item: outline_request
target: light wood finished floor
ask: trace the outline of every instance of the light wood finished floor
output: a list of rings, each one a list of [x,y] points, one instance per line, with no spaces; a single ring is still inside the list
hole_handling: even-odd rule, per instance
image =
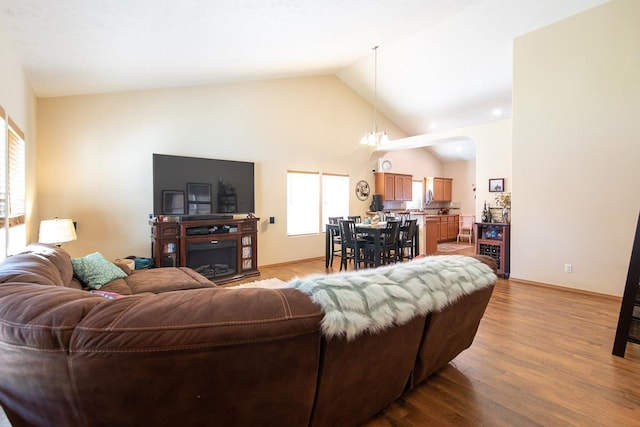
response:
[[[640,426],[640,346],[629,343],[625,359],[611,355],[620,303],[620,299],[548,287],[520,283],[501,279],[497,284],[473,345],[441,370],[411,392],[400,398],[366,423],[364,427],[416,426]],[[239,283],[276,277],[285,280],[298,276],[325,272],[323,258],[283,265],[261,267],[261,276],[247,279]],[[9,426],[3,423],[0,415],[0,427]],[[473,253],[470,249],[456,253]]]

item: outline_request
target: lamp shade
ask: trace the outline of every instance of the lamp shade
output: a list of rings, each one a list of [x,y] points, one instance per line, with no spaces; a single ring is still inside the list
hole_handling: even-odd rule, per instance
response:
[[[38,242],[43,243],[58,244],[76,240],[77,238],[75,227],[71,219],[56,219],[49,220],[44,220],[40,222],[39,238]]]

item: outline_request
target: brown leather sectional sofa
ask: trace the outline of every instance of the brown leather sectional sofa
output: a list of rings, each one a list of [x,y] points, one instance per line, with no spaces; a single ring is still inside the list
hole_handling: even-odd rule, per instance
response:
[[[216,288],[194,276],[191,282],[177,271],[137,271],[123,279],[133,294],[112,300],[80,289],[73,278],[69,256],[64,250],[46,245],[31,245],[28,253],[10,257],[0,264],[0,403],[14,426],[357,426],[439,369],[471,344],[493,289],[493,284],[463,297],[442,310],[378,332],[362,334],[350,342],[343,338],[326,338],[321,331],[322,311],[307,295],[295,289]],[[170,289],[171,273],[183,278],[175,290]],[[154,282],[162,292],[154,293]]]

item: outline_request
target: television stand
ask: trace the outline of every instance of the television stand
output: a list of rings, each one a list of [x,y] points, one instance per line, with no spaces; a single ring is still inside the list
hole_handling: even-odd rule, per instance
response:
[[[180,220],[173,222],[150,221],[151,231],[151,253],[156,267],[189,267],[199,272],[216,284],[224,283],[260,274],[257,267],[257,223],[260,218],[228,219],[198,219]]]

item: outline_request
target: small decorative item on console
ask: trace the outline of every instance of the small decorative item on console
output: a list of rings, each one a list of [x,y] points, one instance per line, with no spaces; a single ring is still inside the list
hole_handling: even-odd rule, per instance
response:
[[[511,192],[502,192],[495,197],[496,204],[500,207],[502,207],[502,223],[509,223],[509,212],[511,205]]]
[[[486,200],[484,203],[484,207],[481,214],[481,221],[484,222],[490,222],[491,220],[491,214],[490,210],[487,206]]]

